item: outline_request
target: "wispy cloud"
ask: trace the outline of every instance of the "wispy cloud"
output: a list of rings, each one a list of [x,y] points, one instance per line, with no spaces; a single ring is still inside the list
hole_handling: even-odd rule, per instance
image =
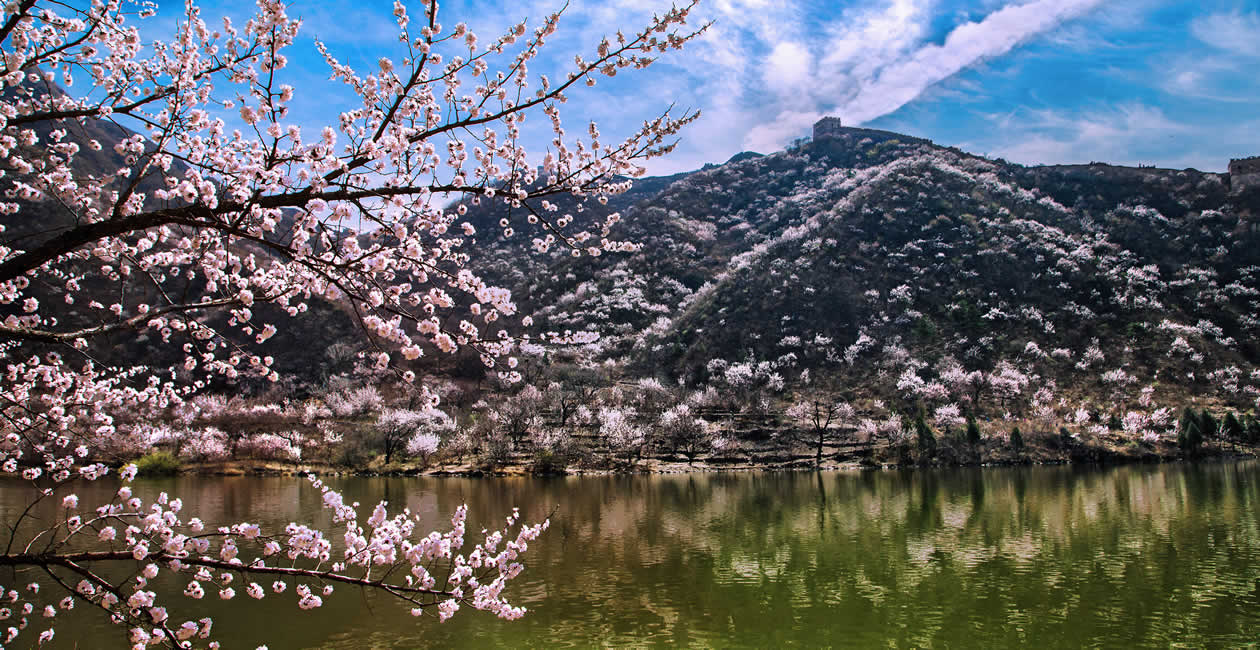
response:
[[[826,31],[828,36],[820,45],[827,53],[823,60],[824,68],[845,75],[845,81],[869,79],[877,75],[878,71],[890,62],[898,60],[926,38],[933,4],[930,0],[891,0],[886,6],[868,7],[863,10],[844,12]]]
[[[1144,164],[1170,168],[1194,167],[1206,171],[1223,170],[1229,158],[1260,147],[1260,133],[1250,137],[1242,124],[1234,130],[1245,134],[1235,139],[1233,152],[1216,152],[1212,133],[1219,125],[1174,118],[1158,107],[1135,103],[1080,112],[1057,110],[1022,111],[1000,116],[991,116],[992,130],[983,137],[961,144],[963,148],[1027,164],[1070,164],[1097,161],[1130,165]]]
[[[694,22],[717,20],[708,33],[680,54],[667,54],[649,72],[624,74],[573,94],[562,110],[566,126],[575,129],[594,119],[608,137],[624,136],[675,101],[679,108],[702,108],[705,116],[682,133],[682,144],[672,157],[651,162],[651,173],[671,173],[722,160],[741,150],[773,151],[806,134],[820,115],[837,114],[848,124],[874,123],[1030,163],[1090,160],[1206,165],[1260,146],[1213,130],[1227,114],[1234,125],[1246,121],[1260,84],[1250,70],[1260,55],[1260,12],[1233,10],[1237,0],[1214,0],[1210,8],[1191,0],[891,0],[704,0],[693,14]],[[602,36],[639,27],[678,0],[515,0],[444,0],[442,23],[467,22],[486,42],[526,15],[535,27],[544,15],[567,5],[560,27],[530,71],[557,79],[571,70],[575,53],[589,56]],[[387,2],[351,7],[347,0],[295,5],[289,10],[306,18],[304,35],[292,49],[290,77],[320,91],[319,101],[295,106],[292,118],[306,126],[334,121],[349,101],[340,87],[321,85],[328,73],[309,42],[314,35],[328,40],[337,58],[362,70],[373,69],[378,56],[402,57]],[[545,121],[532,121],[523,128],[531,154],[541,155],[551,140]],[[208,0],[207,16],[244,12],[243,4]]]
[[[1201,41],[1211,46],[1244,56],[1253,57],[1260,56],[1260,14],[1253,12],[1251,13],[1218,13],[1197,18],[1191,22],[1191,33]]]
[[[1158,86],[1163,92],[1180,97],[1217,103],[1226,102],[1253,104],[1256,98],[1254,85],[1239,82],[1249,77],[1254,80],[1253,65],[1246,65],[1225,54],[1201,54],[1197,56],[1172,56],[1161,66],[1163,73],[1157,77]]]

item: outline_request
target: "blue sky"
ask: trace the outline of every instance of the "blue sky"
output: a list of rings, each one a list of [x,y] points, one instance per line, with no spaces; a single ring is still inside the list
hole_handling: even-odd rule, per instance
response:
[[[620,76],[573,94],[563,113],[571,131],[595,119],[606,137],[624,134],[671,103],[703,110],[703,118],[686,131],[675,155],[649,165],[652,173],[670,173],[724,160],[741,150],[773,151],[806,134],[819,115],[837,115],[848,124],[900,131],[964,149],[1027,164],[1101,161],[1224,172],[1228,159],[1260,153],[1260,0],[1111,0],[703,0],[693,19],[716,21],[702,40],[645,71]],[[367,71],[383,55],[399,58],[389,0],[293,2],[289,13],[304,17],[304,37],[290,52],[289,83],[306,90],[294,103],[293,119],[308,129],[333,121],[349,99],[331,82],[310,38],[320,37],[340,59]],[[532,72],[559,75],[571,68],[573,55],[592,52],[600,36],[620,27],[630,31],[670,3],[653,0],[571,0],[560,28]],[[445,0],[440,15],[444,25],[465,22],[487,42],[509,23],[528,17],[532,26],[563,3],[553,0]],[[242,20],[250,4],[220,1],[203,6],[206,19],[227,13]],[[146,37],[159,37],[179,7],[163,1],[163,13],[144,28]],[[530,150],[541,152],[546,143],[539,137]]]

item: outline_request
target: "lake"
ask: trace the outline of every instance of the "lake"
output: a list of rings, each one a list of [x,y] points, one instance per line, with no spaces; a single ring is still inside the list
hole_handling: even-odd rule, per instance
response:
[[[225,647],[318,648],[681,646],[1005,647],[1028,644],[1046,647],[1235,646],[1260,643],[1260,464],[1250,462],[1109,467],[1042,467],[849,472],[743,473],[535,478],[350,478],[329,480],[351,502],[405,504],[438,527],[461,502],[470,503],[469,533],[520,506],[527,522],[552,514],[553,525],[525,556],[527,571],[510,586],[510,600],[531,610],[522,621],[505,622],[466,607],[446,624],[427,614],[415,620],[391,600],[342,586],[318,611],[299,611],[290,591],[281,599],[188,602],[211,616],[234,609],[235,617],[216,616],[215,632]],[[208,523],[322,521],[317,492],[303,479],[275,477],[183,477],[137,481],[137,493],[180,495]],[[58,627],[55,647],[123,646],[123,631],[78,610]],[[0,516],[10,522],[30,487],[7,480],[0,491]],[[80,489],[85,505],[101,501]],[[100,495],[114,490],[101,481]]]

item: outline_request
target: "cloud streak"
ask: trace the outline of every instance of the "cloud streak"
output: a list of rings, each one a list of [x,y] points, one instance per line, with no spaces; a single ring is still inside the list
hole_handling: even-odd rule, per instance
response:
[[[909,57],[892,62],[878,71],[877,75],[860,83],[852,97],[836,106],[838,113],[847,117],[851,122],[862,123],[890,113],[916,98],[929,87],[987,59],[1005,54],[1021,43],[1101,5],[1101,0],[1038,0],[1027,4],[1007,6],[986,16],[982,21],[966,23],[955,28],[941,45],[927,45],[914,51]]]

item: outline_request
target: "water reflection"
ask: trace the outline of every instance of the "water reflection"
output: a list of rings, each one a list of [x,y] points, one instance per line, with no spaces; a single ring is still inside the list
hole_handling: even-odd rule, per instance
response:
[[[227,647],[268,640],[270,647],[412,648],[419,645],[552,647],[605,645],[720,646],[1004,646],[1035,643],[1055,647],[1255,644],[1260,605],[1260,476],[1255,462],[1233,464],[1071,468],[968,469],[920,472],[703,474],[644,477],[610,476],[539,479],[348,479],[338,482],[348,499],[370,504],[382,498],[421,514],[436,527],[463,501],[472,505],[470,521],[492,522],[518,504],[530,519],[555,511],[552,530],[529,553],[527,574],[514,585],[514,598],[532,609],[524,621],[508,624],[474,612],[440,625],[433,619],[411,620],[396,606],[370,594],[342,593],[315,615],[269,600],[219,629]],[[276,478],[183,478],[144,483],[143,490],[179,492],[224,519],[285,522],[318,513],[318,494],[301,480]],[[1,513],[9,516],[17,498],[6,484]],[[73,642],[75,634],[59,631],[57,641]]]

